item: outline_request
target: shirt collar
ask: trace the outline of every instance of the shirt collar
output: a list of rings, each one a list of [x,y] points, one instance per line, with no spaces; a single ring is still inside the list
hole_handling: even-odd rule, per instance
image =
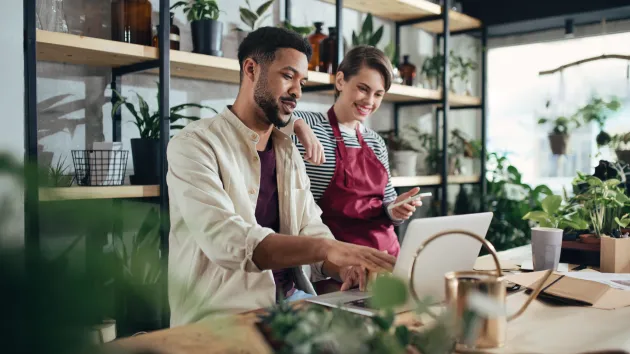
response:
[[[225,107],[222,113],[222,115],[231,125],[235,127],[241,136],[247,141],[251,141],[255,144],[257,144],[260,138],[258,134],[246,126],[230,109],[231,105]],[[289,139],[287,135],[275,127],[272,131],[272,135],[275,140],[280,140],[285,141]]]

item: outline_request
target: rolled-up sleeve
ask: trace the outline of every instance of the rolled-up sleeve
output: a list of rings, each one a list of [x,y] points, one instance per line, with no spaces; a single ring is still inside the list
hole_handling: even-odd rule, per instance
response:
[[[216,157],[210,147],[205,147],[199,142],[185,135],[180,135],[169,142],[167,151],[168,167],[167,180],[171,208],[178,208],[178,212],[181,216],[181,227],[186,227],[194,240],[206,256],[214,263],[224,268],[249,272],[261,272],[252,259],[254,250],[263,239],[274,231],[246,221],[235,212],[235,206],[225,190],[220,175]]]

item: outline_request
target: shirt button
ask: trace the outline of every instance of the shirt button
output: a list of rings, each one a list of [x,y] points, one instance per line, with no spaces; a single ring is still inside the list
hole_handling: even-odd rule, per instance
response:
[[[259,157],[258,156],[254,156],[253,160],[256,162],[260,161],[259,160]]]
[[[257,135],[253,133],[251,135],[251,139],[255,141],[257,140]]]
[[[255,189],[251,188],[249,191],[249,194],[254,195],[255,193]]]

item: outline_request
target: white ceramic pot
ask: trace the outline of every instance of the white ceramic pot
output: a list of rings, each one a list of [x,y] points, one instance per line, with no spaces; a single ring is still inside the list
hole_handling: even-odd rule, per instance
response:
[[[416,171],[417,153],[414,151],[393,151],[394,165],[398,176],[416,176]]]

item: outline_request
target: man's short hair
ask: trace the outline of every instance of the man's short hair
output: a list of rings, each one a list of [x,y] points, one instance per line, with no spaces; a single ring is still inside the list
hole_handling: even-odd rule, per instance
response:
[[[274,60],[276,51],[281,48],[289,48],[297,50],[305,54],[309,62],[312,54],[312,48],[307,39],[295,32],[287,29],[275,27],[262,27],[250,33],[249,33],[239,46],[238,51],[238,57],[240,69],[240,75],[241,81],[243,74],[243,64],[244,60],[251,57],[259,64],[265,64]]]

